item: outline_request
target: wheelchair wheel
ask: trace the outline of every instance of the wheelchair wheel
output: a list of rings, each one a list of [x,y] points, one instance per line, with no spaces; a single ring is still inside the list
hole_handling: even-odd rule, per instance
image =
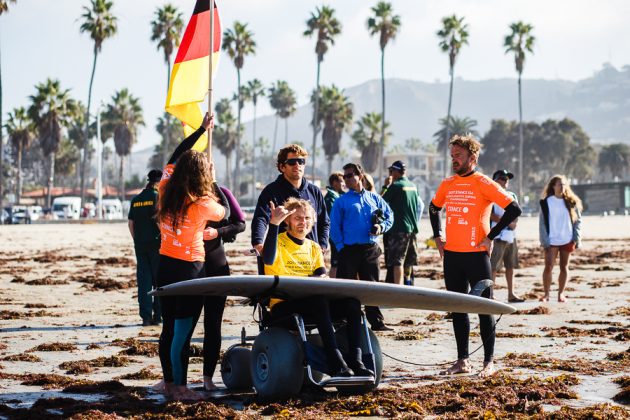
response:
[[[285,329],[273,327],[260,333],[254,342],[252,350],[251,365],[252,381],[259,398],[264,401],[286,399],[298,394],[302,388],[304,373],[304,358],[302,344],[299,338]]]
[[[221,365],[221,374],[223,382],[228,389],[251,389],[252,385],[251,366],[251,356],[252,352],[250,348],[240,346],[236,345],[229,348],[224,355]]]
[[[374,368],[375,374],[375,383],[370,385],[360,386],[341,387],[337,388],[340,393],[349,394],[361,394],[376,389],[380,382],[383,369],[383,362],[381,349],[377,336],[369,329],[369,333],[375,364]],[[336,331],[336,339],[339,347],[343,354],[347,354],[348,350],[347,330],[347,326],[343,326]],[[365,336],[362,332],[360,336],[360,346],[364,355],[368,353],[368,348]],[[370,367],[366,364],[368,368]]]

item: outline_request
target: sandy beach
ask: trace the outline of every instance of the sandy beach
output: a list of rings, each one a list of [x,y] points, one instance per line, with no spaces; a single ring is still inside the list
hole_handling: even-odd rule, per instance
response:
[[[137,307],[133,245],[125,222],[104,224],[44,224],[0,226],[0,418],[110,418],[277,417],[345,417],[352,416],[465,418],[470,417],[526,417],[587,418],[597,412],[604,418],[630,418],[630,216],[586,216],[583,222],[583,245],[572,256],[566,303],[538,303],[537,296],[541,295],[542,251],[538,244],[538,218],[521,218],[518,230],[521,266],[516,272],[516,292],[527,298],[515,314],[503,316],[497,326],[496,363],[500,373],[485,381],[472,374],[450,379],[439,376],[438,371],[456,358],[455,343],[450,322],[445,313],[392,309],[382,311],[394,331],[377,334],[384,353],[384,377],[377,391],[363,396],[340,396],[333,392],[309,392],[298,400],[273,404],[257,403],[253,395],[220,397],[210,395],[206,401],[194,404],[170,402],[149,389],[160,377],[160,366],[156,351],[159,327],[141,327]],[[238,298],[230,298],[224,317],[222,350],[239,340],[242,326],[251,335],[257,331],[250,306],[238,305]],[[443,289],[441,262],[435,249],[421,250],[415,285]],[[242,253],[249,245],[249,229],[227,248],[233,273],[255,274],[255,259]],[[193,387],[201,386],[201,365],[196,357],[190,365],[189,378]],[[471,316],[471,351],[480,345],[477,316]],[[505,281],[500,273],[495,290],[495,299],[506,301]],[[192,343],[200,352],[203,324],[199,322]],[[481,350],[470,357],[476,372],[481,366],[483,355]],[[426,218],[421,225],[421,240],[429,236],[430,227]],[[552,295],[557,290],[556,267]],[[220,383],[219,367],[214,378]]]

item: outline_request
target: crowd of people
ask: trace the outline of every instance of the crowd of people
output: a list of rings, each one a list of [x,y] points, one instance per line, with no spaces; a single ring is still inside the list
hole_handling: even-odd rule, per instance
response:
[[[153,288],[195,278],[230,275],[230,269],[223,245],[245,230],[245,218],[236,198],[229,189],[217,184],[213,165],[204,154],[191,149],[196,141],[214,122],[207,113],[200,128],[180,143],[163,170],[150,170],[146,188],[132,200],[128,220],[137,260],[138,301],[142,326],[161,325],[159,356],[164,378],[155,388],[176,400],[196,400],[202,396],[187,387],[188,349],[198,318],[204,313],[203,381],[206,390],[216,389],[213,378],[221,347],[221,326],[226,297],[176,296],[153,298],[147,293]],[[384,250],[385,282],[401,285],[413,285],[413,268],[418,260],[417,238],[424,205],[416,186],[408,177],[405,162],[397,161],[390,165],[380,193],[376,192],[373,180],[358,163],[348,163],[330,175],[326,195],[304,177],[309,154],[300,145],[292,144],[284,147],[277,154],[278,177],[261,191],[251,223],[251,246],[262,259],[265,274],[380,281],[380,260]],[[466,293],[475,288],[482,297],[493,299],[492,282],[504,265],[509,302],[524,301],[514,291],[514,269],[519,267],[516,232],[521,211],[515,194],[509,191],[509,181],[515,176],[506,169],[497,170],[490,179],[476,168],[481,146],[473,136],[455,136],[449,142],[453,175],[442,181],[430,202],[428,211],[434,240],[443,262],[445,286],[450,292]],[[373,376],[374,372],[363,364],[359,340],[363,312],[360,301],[350,298],[331,299],[313,296],[300,299],[270,299],[269,310],[274,315],[297,313],[313,318],[322,339],[330,376]],[[549,300],[553,267],[559,255],[558,301],[564,303],[570,253],[580,244],[581,201],[571,190],[564,176],[553,176],[546,186],[540,204],[540,239],[545,255],[543,302]],[[468,343],[470,328],[468,313],[453,313],[453,324],[458,360],[442,374],[470,373]],[[484,349],[484,364],[478,375],[484,377],[494,373],[495,320],[489,315],[479,315]],[[365,306],[365,316],[373,331],[391,330],[378,306]],[[339,319],[347,321],[349,352],[341,354],[331,322]],[[328,254],[331,260],[327,269],[324,256]],[[443,231],[441,215],[447,220]]]

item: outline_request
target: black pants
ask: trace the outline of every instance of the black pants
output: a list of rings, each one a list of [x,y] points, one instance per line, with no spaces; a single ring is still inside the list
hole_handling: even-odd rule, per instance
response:
[[[487,252],[454,252],[445,250],[443,264],[446,290],[461,293],[468,293],[469,287],[473,288],[480,280],[492,279],[491,272],[490,259]],[[468,341],[470,330],[470,324],[468,314],[464,313],[453,313],[453,326],[457,345],[458,359],[466,359],[469,355]],[[479,315],[481,335],[484,347],[484,361],[488,362],[493,360],[495,338],[495,324],[493,315]],[[492,290],[488,289],[482,297],[492,298]]]
[[[159,343],[159,355],[165,382],[173,383],[177,385],[185,385],[187,381],[187,373],[190,343],[193,332],[202,310],[203,300],[202,296],[163,296],[161,300],[163,323]],[[205,272],[203,262],[190,262],[160,255],[157,280],[158,286],[163,286],[186,280],[204,277]]]
[[[356,279],[379,282],[379,258],[381,254],[380,248],[375,244],[360,244],[358,245],[345,245],[339,253],[339,259],[337,273],[337,278],[352,279]],[[384,322],[384,317],[380,310],[377,306],[365,306],[366,317],[371,326],[375,328],[382,326]]]
[[[203,375],[211,378],[214,374],[220,353],[222,334],[221,330],[223,313],[225,308],[226,296],[204,296],[204,329],[203,352]],[[220,267],[213,266],[211,261],[206,260],[205,268],[207,277],[224,276],[230,276],[229,266],[226,264]]]
[[[274,317],[290,316],[295,313],[307,318],[307,322],[314,322],[317,326],[329,364],[334,373],[341,368],[336,353],[338,347],[332,324],[333,320],[347,319],[349,352],[351,356],[360,355],[359,339],[361,331],[361,305],[359,301],[353,298],[347,298],[331,300],[320,296],[312,296],[306,298],[294,299],[277,303],[272,308],[271,312]],[[354,360],[350,360],[346,362],[353,364]]]

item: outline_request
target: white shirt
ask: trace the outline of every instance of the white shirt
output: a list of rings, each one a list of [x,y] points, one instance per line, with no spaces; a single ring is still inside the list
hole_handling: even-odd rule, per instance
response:
[[[506,226],[495,239],[497,239],[509,243],[513,243],[515,238],[515,231],[510,229]],[[504,209],[497,205],[493,204],[492,212],[500,218],[505,213]],[[510,191],[505,191],[510,195],[511,195],[516,203],[518,203],[516,194]],[[491,220],[491,228],[495,226],[497,223]]]
[[[572,241],[573,233],[572,234],[573,229],[569,211],[566,206],[564,201],[562,198],[558,198],[552,195],[547,198],[547,201],[549,209],[549,240],[551,246],[562,246]]]

